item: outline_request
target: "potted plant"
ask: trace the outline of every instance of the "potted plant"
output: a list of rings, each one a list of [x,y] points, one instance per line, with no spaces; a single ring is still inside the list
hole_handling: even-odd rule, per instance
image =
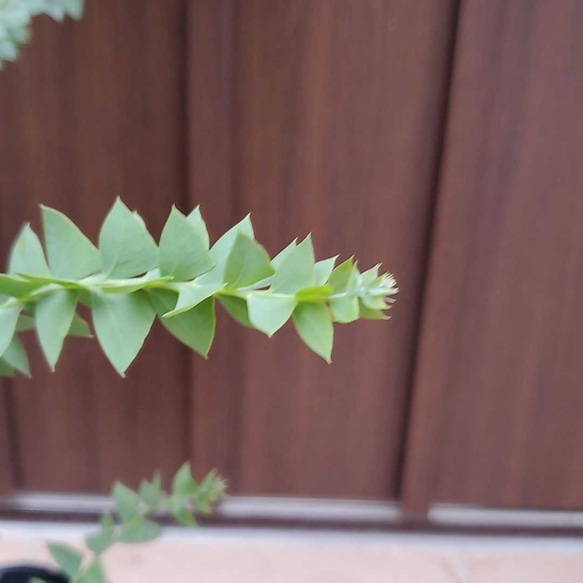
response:
[[[349,323],[361,318],[386,319],[385,311],[390,308],[397,290],[393,276],[379,273],[379,265],[361,273],[352,257],[336,266],[336,257],[316,261],[310,235],[300,242],[294,240],[272,259],[256,240],[249,215],[211,244],[207,229],[198,207],[186,215],[173,207],[157,244],[140,216],[117,199],[103,222],[96,247],[64,213],[41,206],[44,237],[43,245],[28,223],[21,229],[10,251],[7,273],[0,273],[0,375],[31,374],[22,334],[34,330],[49,367],[54,371],[67,335],[91,337],[91,325],[78,313],[79,306],[90,313],[95,337],[116,371],[123,376],[138,354],[156,317],[174,337],[206,358],[215,334],[215,312],[218,304],[237,322],[271,336],[290,320],[306,345],[329,363],[331,358],[334,322]],[[61,544],[49,544],[49,551],[63,574],[27,570],[24,566],[0,573],[0,583],[71,581],[75,583],[103,583],[107,580],[100,557],[115,543],[142,543],[159,537],[162,528],[151,517],[168,513],[184,525],[195,525],[195,513],[208,513],[224,494],[225,483],[214,471],[198,482],[193,477],[188,463],[175,474],[170,492],[163,492],[159,474],[142,483],[137,493],[117,482],[112,491],[116,512],[102,516],[98,532],[86,538],[87,554]]]

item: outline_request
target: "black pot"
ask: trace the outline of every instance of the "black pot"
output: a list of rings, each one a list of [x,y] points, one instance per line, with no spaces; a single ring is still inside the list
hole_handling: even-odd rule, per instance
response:
[[[35,577],[40,579],[48,583],[69,583],[69,579],[60,573],[36,566],[28,565],[16,565],[16,566],[4,568],[0,568],[0,583],[29,583],[30,580]]]

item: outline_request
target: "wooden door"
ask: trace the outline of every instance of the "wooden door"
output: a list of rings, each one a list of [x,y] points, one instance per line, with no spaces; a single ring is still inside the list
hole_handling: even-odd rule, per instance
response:
[[[332,367],[306,351],[290,329],[284,329],[270,341],[255,333],[236,330],[224,323],[209,362],[195,360],[192,409],[194,458],[199,468],[219,467],[229,478],[231,491],[238,493],[396,499],[419,310],[447,90],[456,3],[448,1],[398,2],[387,0],[221,1],[191,2],[189,46],[190,192],[192,203],[199,203],[219,230],[251,210],[258,235],[273,254],[294,238],[312,232],[319,257],[356,254],[364,267],[382,261],[395,272],[403,293],[389,325],[367,322],[337,328]]]
[[[87,492],[105,489],[115,477],[134,482],[157,467],[169,472],[190,456],[200,472],[215,466],[229,479],[231,493],[337,496],[394,499],[397,495],[420,303],[438,167],[457,3],[453,0],[406,2],[394,0],[214,0],[128,1],[89,2],[82,23],[35,22],[35,37],[19,62],[0,73],[0,223],[3,254],[21,222],[36,216],[38,201],[61,208],[93,236],[113,197],[121,195],[143,214],[156,234],[172,202],[183,206],[200,204],[215,236],[251,210],[259,236],[273,254],[295,237],[313,231],[319,256],[356,254],[365,267],[380,261],[396,273],[403,292],[391,324],[363,323],[338,328],[333,367],[327,366],[309,353],[288,330],[271,340],[236,329],[222,316],[211,360],[203,363],[155,333],[125,382],[117,378],[93,344],[71,343],[55,375],[49,375],[35,358],[35,381],[14,381],[8,389],[17,489]]]
[[[31,219],[38,228],[39,202],[66,211],[95,240],[100,222],[118,194],[140,211],[156,234],[171,204],[185,202],[184,40],[183,5],[180,0],[138,2],[103,1],[87,2],[84,20],[60,25],[42,17],[34,22],[34,41],[23,50],[22,59],[0,71],[0,244],[2,259],[22,223]],[[10,416],[13,487],[28,491],[89,492],[107,490],[116,477],[134,482],[160,467],[168,474],[188,457],[188,420],[184,409],[187,399],[187,352],[156,329],[127,380],[118,378],[93,342],[69,341],[56,373],[51,375],[37,352],[33,360],[34,380],[11,380],[6,403],[0,403],[0,421]],[[0,445],[1,477],[8,475]],[[4,405],[10,409],[2,416]]]
[[[583,297],[579,291],[583,283],[583,92],[583,4],[575,1],[515,1],[468,0],[462,3],[436,219],[414,391],[404,488],[405,503],[410,510],[424,511],[429,503],[440,501],[501,507],[575,508],[583,505],[583,358]]]

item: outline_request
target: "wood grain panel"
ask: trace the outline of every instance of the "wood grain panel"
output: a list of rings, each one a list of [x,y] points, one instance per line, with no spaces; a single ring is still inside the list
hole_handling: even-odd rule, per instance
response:
[[[0,72],[0,217],[2,257],[21,223],[37,216],[39,201],[64,210],[95,239],[98,227],[115,197],[119,195],[142,213],[154,233],[158,234],[171,204],[185,200],[184,163],[184,17],[182,0],[133,2],[104,1],[88,2],[83,22],[58,25],[44,18],[34,24],[34,41],[25,49],[21,60]],[[35,381],[16,380],[12,385],[15,444],[20,470],[18,488],[33,490],[92,491],[108,488],[115,477],[133,482],[159,467],[168,473],[187,457],[186,383],[187,365],[184,350],[156,329],[125,381],[117,377],[95,344],[71,341],[56,374],[50,375],[38,355],[34,356]]]
[[[8,383],[4,380],[0,380],[0,385],[0,497],[5,496],[11,493],[15,485],[16,461],[14,458],[14,449],[11,442],[11,431],[9,423],[9,417],[7,387]]]
[[[422,511],[435,500],[495,506],[575,508],[583,505],[583,466],[580,453],[583,442],[583,301],[578,290],[583,284],[583,167],[580,162],[583,145],[583,36],[583,5],[577,1],[505,1],[466,0],[461,15],[443,172],[438,197],[438,210],[414,399],[404,487],[405,504],[412,511]]]
[[[193,170],[191,187],[194,197],[213,209],[212,194],[228,192],[235,203],[224,214],[252,212],[258,237],[273,254],[295,237],[313,231],[319,257],[356,253],[365,267],[381,260],[396,273],[403,292],[391,324],[364,323],[338,328],[333,367],[329,367],[312,355],[288,328],[269,341],[257,333],[245,332],[226,350],[219,342],[209,363],[195,363],[196,374],[194,422],[199,457],[210,443],[231,482],[231,491],[239,493],[388,498],[396,497],[403,431],[438,153],[455,8],[455,2],[331,1],[253,1],[237,2],[198,2],[189,19],[193,26],[188,53],[198,75],[190,91],[191,150]],[[205,24],[212,18],[212,32]]]
[[[240,218],[233,155],[236,131],[233,107],[233,88],[236,72],[233,67],[233,21],[235,8],[231,0],[198,0],[187,5],[188,38],[187,44],[188,182],[190,208],[199,204],[214,241]],[[208,361],[191,354],[191,449],[196,471],[201,475],[215,468],[230,479],[229,490],[236,488],[237,447],[237,425],[239,417],[239,384],[241,361],[241,327],[228,320],[225,314],[219,312],[215,341]]]

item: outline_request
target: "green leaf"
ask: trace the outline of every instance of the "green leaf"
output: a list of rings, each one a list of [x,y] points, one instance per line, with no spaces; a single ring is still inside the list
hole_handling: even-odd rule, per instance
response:
[[[20,274],[24,273],[34,275],[45,276],[50,275],[49,269],[44,254],[40,241],[27,222],[20,232],[11,249],[8,272],[12,274]]]
[[[327,283],[333,288],[335,292],[345,292],[350,281],[353,275],[354,269],[354,263],[352,257],[335,268],[332,273]]]
[[[254,328],[249,318],[247,302],[246,300],[240,297],[232,295],[219,295],[218,298],[221,304],[232,318],[240,324],[244,326]]]
[[[131,544],[138,544],[154,540],[162,534],[162,528],[156,523],[141,516],[135,516],[128,521],[123,527],[119,536],[120,542]]]
[[[0,356],[2,356],[10,344],[14,335],[19,317],[22,310],[22,305],[10,306],[0,305]]]
[[[158,250],[156,244],[140,216],[130,211],[121,200],[117,198],[101,229],[99,237],[99,247],[103,262],[103,271],[111,278],[129,278],[141,275],[153,269],[158,266]]]
[[[98,555],[102,554],[112,546],[116,542],[116,538],[113,526],[107,527],[102,526],[98,532],[86,536],[85,541],[88,548],[93,552]]]
[[[127,295],[119,294],[105,294],[95,290],[92,294],[92,307],[94,328],[99,342],[107,357],[121,376],[125,376],[125,372],[137,355],[143,344],[150,330],[155,314],[146,296],[139,292]]]
[[[377,320],[386,320],[390,318],[380,310],[372,309],[367,306],[359,299],[359,313],[360,317],[364,319]]]
[[[368,308],[375,310],[383,310],[389,307],[383,297],[366,293],[360,295],[360,299],[363,304]]]
[[[271,336],[284,325],[291,316],[297,303],[293,298],[272,296],[267,292],[257,292],[249,295],[248,300],[249,315],[250,320],[254,327],[268,335]]]
[[[0,377],[13,377],[15,372],[14,368],[9,365],[1,356],[0,359]]]
[[[163,230],[160,241],[160,273],[164,276],[172,276],[178,281],[188,281],[208,271],[214,267],[215,263],[209,252],[205,243],[197,231],[193,223],[186,218],[180,211],[173,207]]]
[[[75,579],[74,583],[107,583],[107,579],[103,565],[99,558],[95,558],[91,564],[85,572],[77,579]]]
[[[16,334],[2,356],[2,359],[8,364],[11,369],[17,370],[26,376],[30,378],[30,367],[28,357],[24,346]]]
[[[134,492],[119,482],[116,482],[112,490],[112,494],[115,504],[116,510],[121,520],[125,522],[137,515],[139,510],[139,496]]]
[[[338,256],[316,262],[315,267],[315,282],[316,286],[323,286],[327,283],[330,276],[334,268],[335,262]]]
[[[203,301],[217,293],[224,285],[220,283],[214,283],[206,285],[200,285],[194,282],[192,283],[186,283],[181,285],[177,302],[175,308],[163,316],[166,318],[171,318],[188,311],[195,307]]]
[[[224,274],[224,280],[229,286],[234,288],[247,286],[271,276],[274,272],[270,260],[269,256],[263,247],[259,243],[239,231],[236,236],[234,243],[228,257]]]
[[[139,493],[140,497],[149,509],[153,510],[157,509],[162,499],[161,479],[158,473],[157,476],[150,482],[144,480],[140,487]]]
[[[294,324],[299,335],[305,344],[329,363],[331,362],[331,353],[333,342],[333,327],[330,313],[328,309],[325,305],[312,303],[302,303],[297,306],[293,315]]]
[[[199,486],[199,492],[205,495],[211,503],[216,503],[224,496],[226,487],[224,480],[217,474],[216,470],[211,470],[202,480]]]
[[[92,336],[91,331],[89,325],[82,317],[75,313],[69,330],[68,335],[76,337],[85,338],[91,338]]]
[[[172,495],[175,497],[188,497],[194,495],[196,492],[196,483],[192,476],[190,463],[187,462],[181,466],[174,476],[172,486]]]
[[[84,4],[84,0],[61,0],[61,1],[68,16],[76,20],[80,20],[82,16],[83,12]]]
[[[216,325],[215,306],[213,298],[207,298],[191,309],[169,318],[161,317],[173,310],[176,304],[178,295],[174,292],[166,290],[151,290],[150,295],[153,306],[160,318],[161,323],[168,331],[184,344],[205,357],[207,356],[213,341]]]
[[[199,206],[197,206],[187,217],[188,221],[192,224],[196,232],[201,239],[205,245],[206,249],[209,249],[210,241],[208,231],[205,223],[202,217]]]
[[[343,296],[345,297],[335,298],[330,301],[330,307],[335,321],[342,323],[348,323],[357,320],[359,317],[359,304],[357,296]]]
[[[49,543],[47,546],[52,558],[63,571],[66,574],[73,579],[77,576],[81,568],[83,560],[83,557],[81,553],[75,549],[67,545],[55,543]]]
[[[13,276],[4,274],[0,274],[0,295],[5,295],[18,298],[27,296],[32,292],[43,286],[43,283],[23,279],[17,276]]]
[[[42,296],[37,303],[35,312],[36,322],[36,329],[39,342],[50,368],[54,369],[62,350],[64,341],[72,326],[77,302],[77,297],[75,292],[63,289],[58,289]]]
[[[101,270],[101,260],[99,252],[93,244],[65,214],[41,205],[46,250],[51,273],[56,277],[68,279],[80,279]]]
[[[277,270],[283,261],[287,256],[297,245],[297,238],[292,241],[278,254],[274,257],[271,261],[273,268]]]
[[[333,289],[328,285],[320,285],[318,286],[313,286],[304,288],[300,290],[295,294],[295,298],[299,301],[304,301],[309,302],[320,301],[324,300],[329,297],[333,293]]]
[[[241,221],[230,229],[214,243],[210,251],[211,255],[215,262],[215,267],[200,278],[200,285],[223,283],[225,270],[228,258],[238,233],[240,232],[251,238],[255,237],[249,214]]]
[[[21,331],[25,331],[34,330],[36,326],[36,323],[33,317],[23,313],[21,313],[17,322],[16,331],[20,332]]]
[[[170,502],[170,512],[177,521],[185,526],[191,527],[196,525],[196,521],[188,507],[188,501],[183,498],[172,498]]]
[[[92,551],[98,555],[103,553],[116,542],[115,524],[111,515],[108,513],[101,516],[100,521],[100,529],[98,532],[88,535],[85,539],[87,547]]]
[[[273,277],[271,288],[273,292],[285,294],[294,294],[301,289],[307,287],[314,285],[314,253],[311,238],[309,235],[307,238],[294,248],[289,251],[279,265]]]

